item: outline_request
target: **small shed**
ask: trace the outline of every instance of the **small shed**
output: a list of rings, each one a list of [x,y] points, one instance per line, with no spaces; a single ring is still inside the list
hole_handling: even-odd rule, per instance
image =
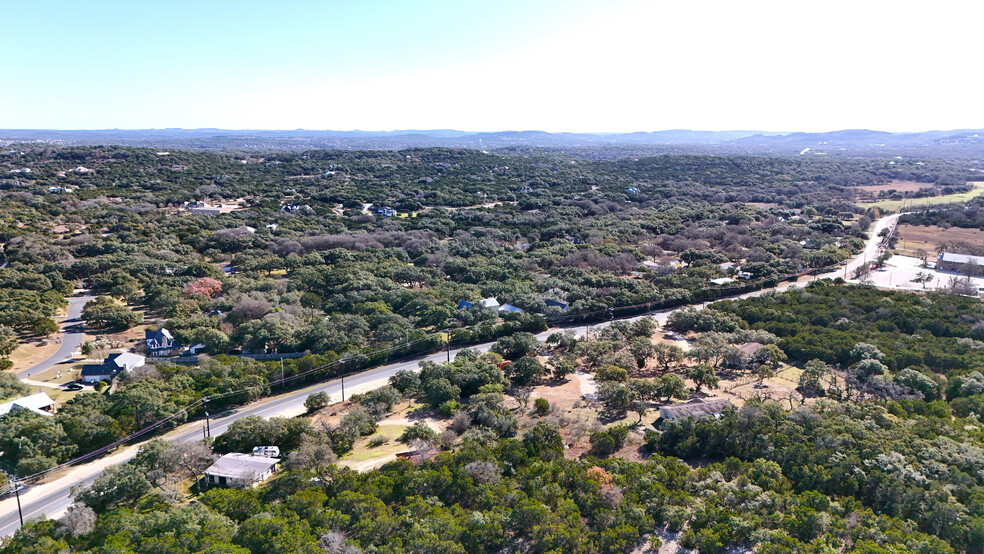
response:
[[[421,450],[413,450],[402,452],[395,454],[399,458],[409,460],[414,466],[418,466],[422,465],[424,461],[430,460],[437,456],[438,450],[432,447]]]

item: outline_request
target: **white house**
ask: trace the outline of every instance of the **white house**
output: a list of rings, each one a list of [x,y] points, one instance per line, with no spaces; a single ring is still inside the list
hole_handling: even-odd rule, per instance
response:
[[[214,485],[241,487],[254,487],[271,476],[277,471],[280,460],[279,458],[238,453],[231,453],[222,456],[204,472],[208,483]]]
[[[54,409],[55,403],[45,392],[40,392],[36,394],[20,398],[0,404],[0,417],[13,411],[20,410],[26,410],[44,416],[51,416]]]
[[[146,357],[133,353],[127,352],[125,353],[118,353],[109,355],[102,364],[89,364],[83,365],[80,376],[80,380],[85,383],[111,382],[119,373],[124,371],[128,372],[138,367],[145,365]]]
[[[136,368],[144,366],[146,361],[145,357],[141,355],[129,352],[124,352],[126,353],[114,354],[107,357],[106,362],[114,364],[121,370],[126,371],[131,371]]]
[[[496,298],[492,297],[484,299],[480,301],[480,305],[482,308],[498,310],[500,305]]]

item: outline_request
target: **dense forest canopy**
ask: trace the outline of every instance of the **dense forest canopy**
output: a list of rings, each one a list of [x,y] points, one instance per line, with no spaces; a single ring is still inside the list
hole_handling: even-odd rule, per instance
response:
[[[547,361],[534,334],[551,326],[613,318],[617,310],[679,305],[772,285],[782,277],[833,267],[861,249],[875,213],[858,208],[859,188],[913,180],[943,192],[970,180],[961,166],[945,162],[685,155],[610,160],[522,149],[492,152],[435,148],[394,151],[315,151],[224,154],[115,147],[59,148],[25,144],[0,156],[0,354],[5,360],[19,340],[56,333],[55,318],[77,286],[98,295],[81,313],[88,331],[111,335],[145,323],[206,354],[191,365],[162,361],[121,376],[110,390],[77,395],[49,418],[18,410],[0,418],[0,469],[24,477],[96,450],[172,414],[171,428],[210,409],[222,410],[270,395],[283,375],[299,386],[441,347],[447,338],[461,345],[499,339],[488,354],[464,349],[454,361],[397,374],[389,385],[353,399],[358,408],[320,430],[307,418],[242,418],[209,445],[174,446],[158,439],[142,446],[140,455],[75,493],[78,503],[64,519],[30,524],[0,551],[179,552],[483,552],[626,552],[667,531],[703,553],[741,545],[762,551],[978,552],[984,532],[982,439],[976,414],[984,410],[984,314],[978,300],[938,294],[893,293],[829,283],[676,313],[666,329],[693,335],[696,366],[676,374],[685,352],[652,342],[653,322],[615,323],[588,341],[555,335]],[[643,462],[607,457],[625,441],[626,424],[593,432],[591,453],[566,460],[560,420],[548,418],[523,430],[505,396],[550,376],[561,381],[580,368],[594,373],[604,409],[615,414],[667,402],[712,390],[737,343],[762,342],[758,367],[790,363],[803,370],[801,405],[783,406],[757,398],[718,419],[688,420],[646,430]],[[444,452],[419,466],[400,460],[363,475],[332,465],[405,398],[452,419],[456,432]],[[209,490],[192,505],[174,505],[184,481],[195,478],[213,455],[271,443],[282,446],[288,471],[259,491]],[[964,212],[944,207],[916,217],[971,226],[976,204]],[[413,425],[401,441],[441,441],[426,425]],[[25,392],[15,379],[0,383],[0,401]],[[650,379],[634,375],[654,359],[664,375]],[[281,365],[240,355],[291,354]],[[483,309],[483,298],[513,309]],[[312,412],[329,400],[309,398]]]

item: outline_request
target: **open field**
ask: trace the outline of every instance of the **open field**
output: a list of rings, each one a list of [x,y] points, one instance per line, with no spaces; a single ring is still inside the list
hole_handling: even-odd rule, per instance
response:
[[[886,184],[882,185],[865,185],[854,187],[853,188],[876,193],[883,191],[887,191],[894,190],[900,192],[913,192],[924,188],[928,188],[934,186],[930,183],[923,183],[911,181],[897,180],[893,180]]]
[[[397,441],[398,438],[408,426],[400,424],[388,424],[380,423],[377,432],[370,436],[360,438],[354,445],[352,450],[344,455],[340,460],[341,464],[350,466],[371,460],[387,458],[401,452],[408,450],[408,446]],[[379,446],[373,447],[369,446],[369,442],[376,437],[385,437],[387,442]]]
[[[13,364],[12,369],[15,371],[20,371],[31,367],[42,361],[46,360],[57,352],[60,346],[60,332],[57,339],[50,339],[43,341],[39,341],[21,342],[19,346],[12,352],[9,358]]]
[[[896,211],[904,207],[908,209],[917,207],[953,203],[965,202],[974,198],[984,193],[984,182],[974,182],[975,189],[968,192],[941,196],[922,198],[895,200],[884,200],[876,202],[858,203],[859,207],[867,209],[872,208],[877,208],[883,211]]]
[[[957,243],[965,243],[979,245],[984,245],[984,231],[977,229],[951,227],[946,229],[935,226],[907,225],[899,225],[897,231],[900,237],[895,249],[896,253],[911,256],[916,256],[917,251],[921,249],[928,255],[932,256],[941,250]]]
[[[66,391],[62,389],[57,389],[45,388],[39,391],[44,392],[53,400],[54,400],[59,407],[63,405],[68,401],[80,394],[96,394],[91,388],[84,389],[79,391]],[[33,389],[32,392],[36,392]]]
[[[100,363],[102,360],[85,360],[80,358],[68,363],[59,363],[50,368],[31,375],[31,380],[49,383],[55,385],[63,385],[78,379],[81,371],[78,366],[83,363]],[[60,372],[61,377],[57,377]]]

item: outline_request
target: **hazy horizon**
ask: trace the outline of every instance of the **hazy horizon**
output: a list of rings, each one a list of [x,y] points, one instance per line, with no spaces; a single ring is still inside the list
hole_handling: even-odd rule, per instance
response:
[[[850,128],[834,128],[811,131],[797,130],[780,130],[749,128],[745,129],[667,128],[647,130],[613,131],[596,130],[574,131],[564,130],[550,131],[532,128],[506,128],[477,130],[473,129],[445,128],[405,128],[383,129],[335,128],[256,128],[244,127],[240,128],[224,127],[132,127],[74,128],[0,127],[0,131],[80,132],[97,132],[110,131],[127,132],[150,131],[212,131],[245,132],[249,131],[266,132],[298,132],[377,133],[381,134],[435,132],[452,132],[466,134],[529,133],[596,135],[614,135],[681,132],[700,133],[759,133],[771,135],[785,135],[798,133],[819,134],[849,131],[865,131],[898,134],[911,134],[984,130],[984,125],[980,128],[963,126],[958,128],[931,128],[908,131],[889,131],[881,129],[860,127]]]

